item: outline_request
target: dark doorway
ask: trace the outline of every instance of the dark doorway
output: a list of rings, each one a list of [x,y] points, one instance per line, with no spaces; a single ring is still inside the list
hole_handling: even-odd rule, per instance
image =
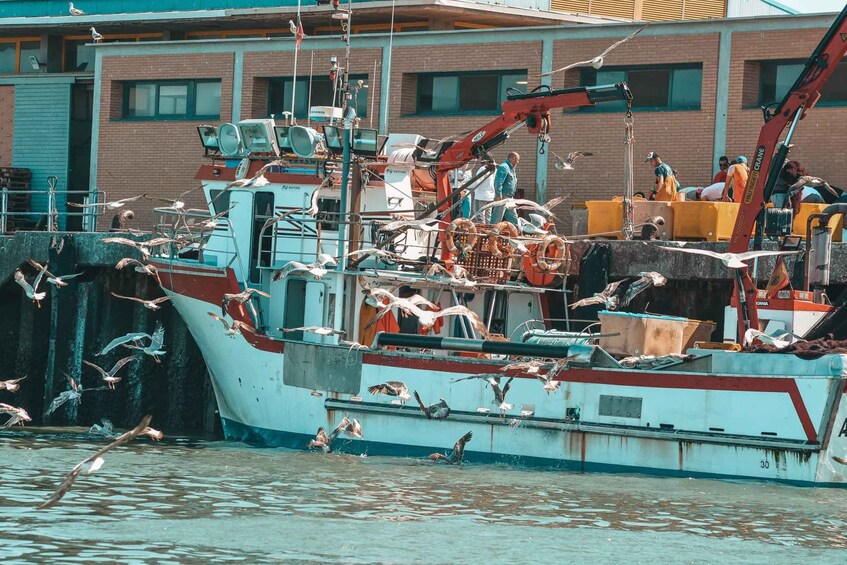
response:
[[[69,193],[67,201],[81,203],[85,196],[84,192],[89,190],[92,126],[93,104],[93,82],[86,81],[74,83],[71,90],[71,105],[70,128],[68,186]],[[70,231],[82,231],[82,215],[74,215],[68,217],[66,228]],[[68,208],[72,212],[80,212],[79,208]],[[106,223],[110,222],[112,218],[103,218]],[[84,191],[75,194],[76,191]]]

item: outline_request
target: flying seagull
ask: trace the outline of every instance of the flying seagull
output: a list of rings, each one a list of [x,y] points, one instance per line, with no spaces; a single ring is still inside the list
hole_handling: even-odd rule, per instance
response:
[[[613,50],[619,46],[633,38],[646,28],[648,26],[643,26],[623,39],[616,42],[609,47],[599,55],[589,60],[573,63],[559,69],[541,74],[540,76],[549,76],[572,69],[572,68],[590,66],[595,69],[599,69],[603,66],[605,57]]]
[[[333,430],[330,434],[327,434],[323,427],[319,427],[316,436],[306,446],[310,449],[321,449],[324,453],[328,453],[332,451],[332,443],[338,436],[346,426],[350,424],[349,418],[344,417],[338,425]]]
[[[471,440],[473,435],[470,430],[455,443],[452,453],[448,456],[441,453],[434,453],[429,455],[429,459],[436,462],[443,461],[448,464],[461,464],[463,459],[465,444]]]
[[[623,279],[608,284],[600,293],[595,293],[592,297],[588,297],[577,301],[571,304],[570,308],[574,309],[579,307],[598,304],[602,304],[607,310],[616,310],[620,299],[617,293],[619,288],[627,279]]]
[[[211,318],[221,322],[224,328],[224,334],[232,338],[242,333],[242,330],[246,330],[252,333],[255,333],[255,329],[247,324],[238,320],[233,320],[231,324],[227,322],[224,318],[212,312],[206,312]]]
[[[95,356],[100,356],[105,354],[119,346],[130,343],[137,345],[141,342],[146,339],[152,340],[152,336],[149,334],[141,332],[129,333],[123,336],[114,339],[98,353]]]
[[[112,296],[123,299],[137,302],[141,304],[146,308],[153,311],[161,309],[159,305],[171,299],[169,296],[165,296],[161,297],[151,300],[146,300],[141,298],[125,296],[121,295],[111,292]]]
[[[155,276],[161,284],[161,281],[158,274],[158,270],[155,266],[146,264],[132,258],[123,258],[115,266],[115,268],[120,270],[129,265],[135,265],[134,270],[137,272],[147,274],[151,276]]]
[[[440,398],[439,402],[429,405],[425,405],[422,401],[417,391],[414,391],[413,394],[419,405],[421,410],[428,419],[434,419],[441,420],[445,419],[450,415],[451,410],[444,398]]]
[[[401,402],[405,403],[407,401],[411,398],[406,384],[401,381],[386,381],[385,383],[369,386],[367,390],[372,394],[383,394],[389,396],[395,396],[400,398]]]
[[[821,178],[810,176],[801,176],[796,182],[789,187],[790,191],[795,191],[807,186],[811,188],[822,188],[838,199],[839,195],[829,184],[828,182]]]
[[[384,232],[390,232],[402,230],[404,231],[409,229],[427,232],[437,231],[442,221],[436,218],[426,218],[422,219],[398,219],[387,223],[379,227],[379,231]]]
[[[159,431],[149,427],[152,416],[146,415],[136,427],[120,436],[114,441],[80,462],[65,477],[62,483],[51,497],[37,508],[40,510],[48,508],[58,503],[71,487],[78,476],[83,472],[90,475],[104,464],[103,456],[109,451],[132,440],[140,435],[147,435],[153,439],[160,440],[164,435]]]
[[[160,363],[160,356],[165,355],[166,351],[162,350],[164,339],[164,328],[161,322],[157,322],[154,332],[150,337],[151,341],[147,346],[136,345],[125,343],[121,345],[128,348],[142,351],[144,354],[152,356],[156,363]]]
[[[552,151],[551,151],[557,160],[554,166],[557,170],[563,171],[570,170],[574,170],[573,164],[576,159],[580,157],[584,157],[593,156],[595,153],[578,151],[571,152],[564,158]]]
[[[255,293],[266,298],[271,298],[271,295],[263,291],[253,288],[249,288],[239,293],[224,293],[224,300],[227,304],[231,301],[235,301],[244,304],[250,301]]]
[[[322,336],[337,335],[342,336],[346,335],[346,331],[328,327],[312,326],[302,326],[304,327],[288,328],[278,328],[278,331],[287,332],[285,333],[300,331],[311,332]]]
[[[666,277],[657,272],[638,272],[639,278],[630,283],[619,302],[618,307],[626,307],[638,294],[651,287],[658,287],[663,286],[668,282]]]
[[[758,257],[773,256],[780,256],[796,254],[798,251],[780,251],[758,250],[739,253],[720,253],[702,249],[698,249],[666,246],[659,246],[660,249],[666,250],[708,256],[720,260],[726,267],[736,269],[746,268],[747,264],[745,262]]]
[[[29,298],[40,308],[40,301],[46,297],[46,292],[37,292],[38,287],[42,279],[46,272],[46,266],[41,269],[36,277],[32,286],[27,282],[23,272],[19,269],[14,272],[14,281],[23,288],[26,295]]]
[[[529,209],[538,211],[547,216],[556,218],[550,210],[559,204],[564,201],[564,197],[557,197],[542,205],[530,200],[525,199],[505,198],[492,202],[481,207],[471,218],[475,218],[486,210],[496,208],[503,207],[507,210],[512,209]]]
[[[117,372],[126,364],[135,359],[140,357],[136,355],[131,355],[117,361],[113,367],[108,372],[96,364],[83,360],[82,362],[98,371],[100,373],[103,380],[109,388],[115,390],[115,384],[121,380],[121,378],[116,376]]]
[[[332,256],[323,253],[319,253],[316,261],[307,265],[297,261],[290,261],[273,275],[273,281],[280,280],[291,274],[303,274],[307,273],[317,280],[321,278],[328,272],[325,265],[336,266],[337,262]]]
[[[83,204],[71,202],[67,202],[68,206],[80,208],[102,207],[107,210],[114,210],[122,207],[127,203],[136,201],[148,197],[144,194],[108,202]]]
[[[70,387],[68,390],[62,392],[55,397],[46,411],[44,415],[49,415],[65,403],[70,402],[77,405],[81,400],[82,393],[97,390],[109,390],[114,387],[106,386],[88,389],[84,389],[81,384],[77,383],[71,376],[63,372],[69,383]]]
[[[74,7],[73,3],[69,1],[69,14],[73,16],[78,16],[85,15],[84,11]]]
[[[491,377],[486,380],[490,384],[495,397],[493,403],[498,405],[499,411],[504,412],[512,409],[513,405],[506,402],[506,396],[509,391],[511,384],[514,377],[510,377],[502,388],[500,386],[500,377]]]
[[[83,272],[59,276],[55,275],[48,270],[46,270],[46,266],[42,265],[29,257],[28,261],[33,267],[40,271],[43,269],[47,278],[47,283],[54,285],[58,288],[62,288],[68,286],[67,281],[83,274]]]
[[[18,383],[26,378],[27,376],[16,379],[8,380],[4,381],[0,381],[0,390],[6,390],[12,393],[16,392],[20,387]]]
[[[0,403],[0,414],[8,414],[11,418],[5,422],[2,427],[10,427],[16,424],[23,426],[25,422],[31,421],[31,418],[28,414],[25,409],[12,406],[4,403]]]
[[[558,371],[552,369],[547,372],[543,374],[538,374],[536,378],[543,383],[543,387],[545,391],[549,394],[552,392],[556,392],[561,385],[561,381],[553,380]]]

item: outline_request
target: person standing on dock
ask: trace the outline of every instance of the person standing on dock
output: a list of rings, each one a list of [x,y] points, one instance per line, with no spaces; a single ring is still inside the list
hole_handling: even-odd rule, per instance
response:
[[[712,184],[721,183],[725,183],[727,175],[727,170],[729,167],[729,161],[727,156],[721,156],[719,159],[719,171],[715,175],[713,179]]]
[[[747,158],[744,156],[739,156],[733,165],[728,168],[722,197],[722,201],[727,202],[740,202],[746,187],[749,171],[747,164]]]
[[[666,163],[664,163],[656,152],[649,153],[645,162],[649,162],[655,169],[656,180],[650,199],[658,201],[673,201],[677,200],[677,194],[678,186],[673,169]]]
[[[494,200],[497,201],[507,198],[515,198],[517,183],[516,168],[520,160],[520,155],[516,152],[510,152],[506,160],[501,163],[497,168],[494,180],[495,197]],[[495,224],[505,220],[517,226],[518,222],[517,212],[513,209],[506,209],[504,206],[494,207],[491,220],[491,224]]]

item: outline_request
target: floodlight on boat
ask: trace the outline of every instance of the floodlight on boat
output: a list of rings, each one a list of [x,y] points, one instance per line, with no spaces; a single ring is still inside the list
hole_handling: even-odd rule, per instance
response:
[[[343,152],[343,144],[339,127],[326,125],[323,127],[323,131],[326,142],[326,146],[329,151],[337,154]]]
[[[242,140],[239,128],[234,124],[230,123],[226,123],[219,126],[217,130],[218,138],[218,142],[221,153],[227,156],[233,156],[240,155],[243,149]]]
[[[288,131],[288,138],[293,152],[298,156],[302,158],[309,158],[314,156],[321,141],[321,135],[314,129],[297,125],[299,126],[291,126]]]
[[[210,125],[202,125],[197,127],[197,129],[203,148],[209,151],[218,151],[219,149],[217,127]]]
[[[276,140],[277,146],[281,152],[286,151],[292,151],[291,143],[289,137],[289,132],[290,126],[275,126],[274,129]]]
[[[250,119],[237,122],[240,131],[243,147],[248,151],[252,153],[258,153],[278,155],[279,152],[277,146],[273,120],[269,119]]]
[[[357,154],[368,156],[376,156],[378,152],[378,139],[377,130],[373,129],[368,129],[358,128],[353,130],[352,139],[352,151]]]

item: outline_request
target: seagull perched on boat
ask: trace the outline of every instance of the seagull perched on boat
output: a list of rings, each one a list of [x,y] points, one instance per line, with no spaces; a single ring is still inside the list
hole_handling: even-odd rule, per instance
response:
[[[59,276],[53,274],[38,262],[30,258],[28,261],[33,267],[40,271],[44,269],[48,284],[52,284],[58,288],[62,288],[68,286],[67,281],[85,273],[82,272]]]
[[[473,219],[480,215],[483,211],[494,208],[498,208],[502,207],[506,210],[513,209],[529,209],[538,211],[547,216],[557,219],[550,210],[564,201],[564,197],[557,197],[542,205],[530,200],[525,199],[505,198],[494,201],[481,207],[470,219]]]
[[[310,332],[323,336],[336,335],[342,336],[347,335],[345,331],[328,327],[310,326],[304,326],[306,327],[286,328],[278,328],[278,331],[287,332],[303,331]]]
[[[421,410],[428,419],[433,419],[442,420],[447,418],[451,411],[445,399],[440,398],[439,402],[429,405],[425,405],[422,401],[417,391],[413,391],[414,396],[419,405]]]
[[[16,424],[24,425],[24,422],[30,422],[31,418],[25,409],[12,406],[4,403],[0,403],[0,414],[8,414],[11,418],[5,422],[2,427],[10,427]]]
[[[95,356],[101,356],[121,345],[132,343],[136,345],[146,339],[152,340],[153,339],[151,335],[143,332],[138,332],[136,333],[129,333],[123,336],[114,339],[99,352]]]
[[[373,395],[380,394],[399,397],[403,404],[411,398],[407,385],[401,381],[386,381],[385,383],[369,386],[367,390]]]
[[[132,355],[118,360],[108,372],[96,364],[83,360],[82,363],[92,367],[100,373],[103,380],[107,385],[107,386],[113,390],[115,389],[115,384],[121,380],[121,378],[116,376],[117,372],[125,365],[131,361],[140,357],[136,355]]]
[[[109,451],[132,440],[141,435],[147,435],[153,439],[158,440],[164,435],[159,431],[149,427],[152,416],[146,415],[135,428],[121,435],[111,443],[107,445],[92,455],[84,459],[73,468],[65,477],[63,481],[54,494],[37,509],[46,509],[58,503],[71,487],[78,476],[83,472],[90,475],[104,464],[103,456]]]
[[[747,268],[746,261],[759,257],[772,256],[782,256],[796,254],[797,251],[756,250],[739,253],[720,253],[702,249],[698,249],[669,246],[659,246],[660,249],[679,252],[708,256],[719,260],[727,267],[735,269]]]
[[[96,31],[94,27],[91,27],[90,29],[92,40],[93,38],[94,43],[100,43],[102,42],[104,38],[101,34]]]
[[[141,195],[135,196],[109,202],[84,204],[69,202],[67,204],[72,207],[83,208],[102,207],[106,210],[114,210],[122,207],[128,203],[147,198],[146,193]]]
[[[140,303],[146,308],[150,310],[155,311],[161,309],[160,304],[170,300],[170,296],[165,296],[161,297],[151,300],[146,300],[141,298],[125,296],[121,295],[111,292],[111,295],[117,298],[134,301]]]
[[[583,67],[590,66],[595,69],[599,69],[603,66],[605,57],[613,50],[634,37],[644,30],[648,26],[642,26],[625,38],[614,43],[606,49],[599,55],[589,60],[573,63],[559,69],[541,74],[540,76],[549,76],[578,67]]]
[[[586,157],[595,155],[591,152],[575,151],[571,152],[564,158],[552,151],[551,151],[558,161],[553,165],[556,169],[561,171],[574,170],[573,164],[576,159],[580,157]]]
[[[69,4],[69,14],[72,16],[78,16],[85,15],[84,11],[74,7],[73,3],[69,1],[68,6]]]
[[[233,320],[231,324],[227,322],[224,318],[212,312],[206,312],[210,317],[222,323],[224,330],[224,334],[232,338],[241,334],[242,330],[246,330],[252,333],[255,333],[255,329],[247,324],[238,320]]]
[[[16,379],[8,380],[4,381],[0,381],[0,390],[6,390],[12,393],[16,392],[20,387],[18,383],[26,378],[27,376]]]
[[[29,298],[40,308],[41,304],[40,303],[46,296],[46,292],[37,292],[38,287],[46,272],[46,266],[41,269],[35,278],[32,286],[27,282],[23,272],[19,269],[14,272],[14,281],[23,288],[26,295]]]
[[[337,264],[336,259],[327,254],[319,253],[316,261],[307,265],[297,261],[290,261],[283,267],[274,273],[273,277],[273,281],[280,280],[291,274],[305,273],[309,273],[313,278],[318,279],[322,278],[328,272],[325,265],[336,266]]]
[[[506,402],[506,396],[509,390],[514,377],[510,377],[502,388],[500,386],[500,377],[491,377],[486,380],[490,384],[495,397],[493,403],[498,405],[498,407],[501,413],[512,409],[513,405]]]
[[[448,464],[460,464],[462,463],[465,444],[469,442],[472,439],[473,435],[471,431],[469,431],[456,442],[453,448],[452,453],[448,456],[441,453],[434,453],[429,455],[429,459],[436,462],[443,461]]]

